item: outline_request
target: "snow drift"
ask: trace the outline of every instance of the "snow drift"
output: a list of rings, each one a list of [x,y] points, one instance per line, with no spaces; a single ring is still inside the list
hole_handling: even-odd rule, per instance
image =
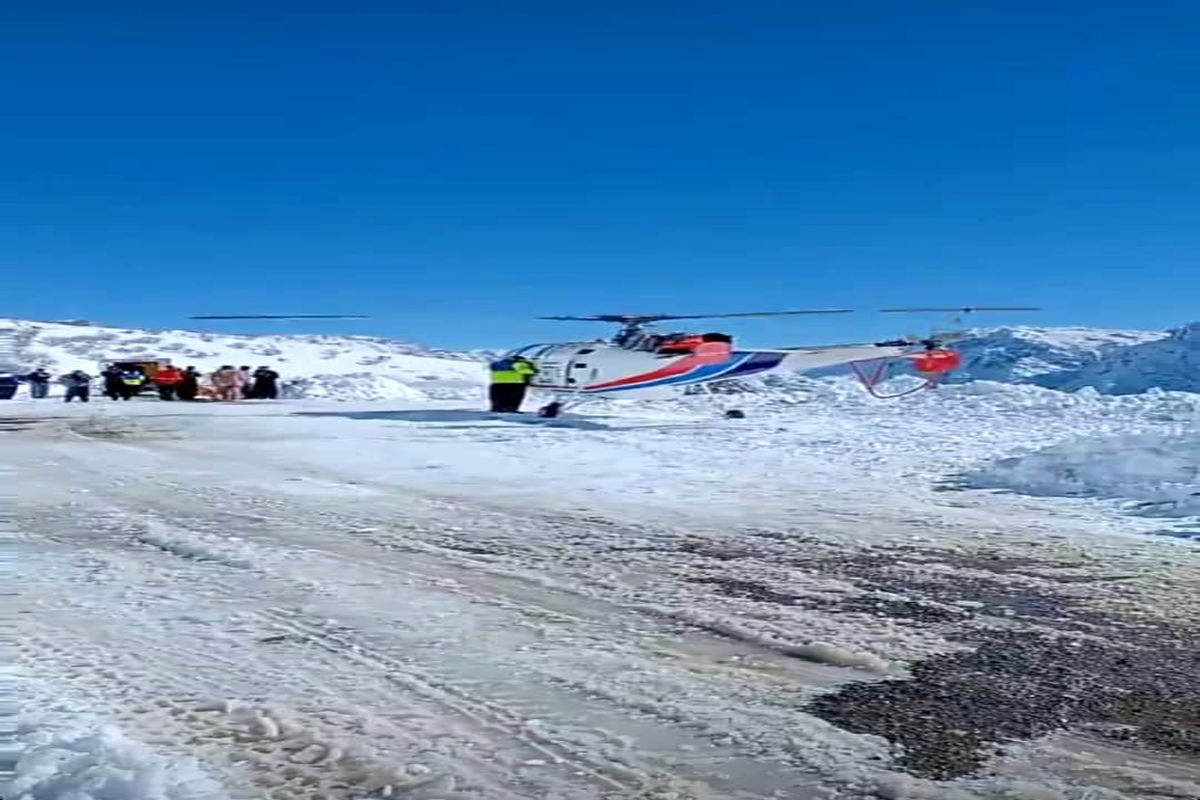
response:
[[[128,739],[117,728],[105,727],[96,732],[47,736],[31,744],[18,762],[16,776],[7,784],[0,783],[0,795],[9,800],[177,800],[221,800],[227,796],[218,784],[202,772],[194,758],[166,758],[141,743]]]
[[[1131,511],[1149,516],[1181,517],[1200,517],[1200,432],[1193,430],[1175,435],[1155,433],[1075,441],[1052,446],[1028,455],[1001,459],[966,476],[965,482],[970,488],[1002,489],[1033,496],[1067,496],[1119,500]]]

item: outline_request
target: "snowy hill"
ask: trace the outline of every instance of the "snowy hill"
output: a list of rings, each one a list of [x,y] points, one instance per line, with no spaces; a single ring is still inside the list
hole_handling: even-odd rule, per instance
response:
[[[1166,336],[1165,331],[1117,330],[1080,327],[1063,327],[1041,328],[1020,326],[975,330],[965,339],[953,345],[964,357],[963,366],[952,378],[953,383],[980,380],[1017,383],[1031,382],[1054,389],[1052,376],[1075,372],[1095,362],[1111,350],[1128,348],[1154,342]]]
[[[1071,390],[1092,387],[1105,394],[1136,394],[1152,389],[1171,391],[1200,392],[1200,323],[1193,323],[1170,332],[1167,336],[1129,346],[1106,349],[1098,354],[1096,358],[1075,369],[1050,376],[1041,376],[1036,382],[1048,388]]]
[[[489,354],[444,351],[398,340],[356,336],[298,335],[237,335],[181,330],[153,331],[98,325],[85,322],[43,322],[0,319],[0,369],[27,370],[42,364],[58,374],[78,367],[95,373],[101,361],[144,356],[170,358],[174,363],[210,371],[224,364],[275,367],[285,376],[284,392],[291,397],[357,399],[477,399],[484,374],[481,363]],[[1065,327],[1053,328],[1011,327],[977,330],[953,346],[964,356],[963,367],[951,376],[950,382],[987,381],[1035,385],[1069,391],[1090,387],[1108,394],[1133,394],[1155,389],[1200,392],[1200,322],[1169,332]],[[806,377],[783,375],[770,377],[764,384],[779,390],[812,389],[811,378],[845,374],[844,367]]]
[[[1188,372],[1191,368],[1174,357],[1165,344],[1172,335],[1165,331],[1106,329],[1079,327],[1034,327],[1019,326],[971,330],[965,338],[953,342],[951,347],[963,356],[963,365],[950,375],[947,382],[960,384],[975,381],[1038,385],[1047,388],[1076,389],[1095,384],[1100,391],[1109,391],[1102,386],[1112,385],[1118,375],[1137,373],[1137,378],[1131,377],[1121,385],[1140,386],[1125,393],[1138,392],[1167,383],[1178,389],[1183,375],[1175,375],[1176,371]],[[792,376],[777,376],[766,381],[767,385],[785,388],[811,388],[805,379]],[[808,378],[850,375],[849,367],[841,366],[810,373]],[[1153,368],[1140,366],[1146,359],[1154,362]],[[905,370],[897,363],[893,374],[900,374]],[[1101,364],[1110,366],[1109,371],[1101,371]]]
[[[224,365],[269,365],[283,374],[285,394],[298,397],[332,397],[364,399],[476,396],[483,377],[482,354],[441,351],[408,342],[370,337],[311,335],[237,335],[181,330],[154,331],[112,327],[74,322],[43,322],[0,319],[0,341],[5,341],[4,368],[23,371],[43,365],[56,374],[80,368],[95,374],[101,362],[125,358],[166,357],[179,366],[193,365],[206,372]]]

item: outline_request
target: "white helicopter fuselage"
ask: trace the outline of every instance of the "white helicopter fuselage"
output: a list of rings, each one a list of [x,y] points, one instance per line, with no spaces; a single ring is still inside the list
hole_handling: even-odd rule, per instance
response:
[[[511,352],[529,359],[539,370],[530,388],[551,392],[576,394],[580,396],[670,394],[677,388],[760,375],[779,370],[798,372],[841,364],[905,356],[914,351],[911,346],[860,344],[788,349],[746,350],[718,344],[709,349],[683,353],[664,353],[654,350],[632,349],[606,341],[530,345]]]

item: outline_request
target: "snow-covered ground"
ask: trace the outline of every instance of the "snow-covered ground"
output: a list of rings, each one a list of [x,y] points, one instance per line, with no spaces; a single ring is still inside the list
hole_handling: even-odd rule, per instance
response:
[[[603,404],[563,421],[491,417],[460,401],[325,402],[312,400],[220,406],[140,402],[120,405],[4,404],[0,428],[18,511],[13,544],[25,756],[11,797],[142,800],[193,798],[672,798],[1179,798],[1200,796],[1193,724],[1200,554],[1189,541],[1156,533],[1194,529],[1181,504],[1165,519],[1129,513],[1124,501],[1185,497],[1194,462],[1200,395],[1163,392],[1123,397],[977,382],[880,405],[837,381],[792,382],[786,391],[737,397],[750,419],[721,420],[699,402]],[[1076,472],[1067,487],[1049,481],[1060,464]]]

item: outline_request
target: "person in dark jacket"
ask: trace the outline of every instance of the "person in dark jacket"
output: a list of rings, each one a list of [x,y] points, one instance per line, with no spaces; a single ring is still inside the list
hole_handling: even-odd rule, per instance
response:
[[[50,373],[44,368],[38,368],[25,377],[30,386],[30,396],[34,399],[43,399],[48,396],[51,379]]]
[[[279,394],[278,383],[280,377],[279,373],[265,366],[260,366],[253,374],[253,383],[248,396],[257,399],[278,399]]]
[[[102,371],[101,376],[104,381],[104,395],[115,401],[121,398],[125,393],[125,387],[123,383],[121,370],[114,365],[110,365]]]
[[[92,377],[81,370],[76,370],[61,378],[66,388],[65,402],[70,403],[74,398],[86,403],[90,401],[90,389]]]
[[[243,377],[242,394],[242,399],[255,399],[253,382],[254,381],[251,367],[247,366],[238,367]]]
[[[176,393],[179,399],[185,401],[195,401],[199,392],[199,383],[200,375],[194,366],[188,366],[183,372],[180,381],[177,386]]]

